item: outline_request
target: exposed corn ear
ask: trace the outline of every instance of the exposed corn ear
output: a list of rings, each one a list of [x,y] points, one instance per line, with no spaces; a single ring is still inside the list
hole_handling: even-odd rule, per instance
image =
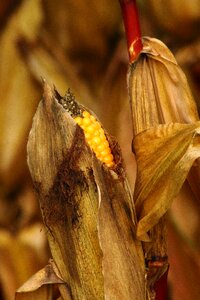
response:
[[[68,285],[73,299],[101,300],[106,298],[113,299],[145,299],[145,292],[144,260],[141,243],[135,239],[136,220],[132,198],[121,161],[121,154],[118,144],[107,134],[111,145],[116,145],[112,149],[115,160],[115,168],[109,168],[98,159],[87,142],[83,131],[73,118],[80,117],[84,120],[90,116],[89,122],[94,122],[100,131],[101,127],[94,117],[90,114],[70,96],[62,98],[58,93],[45,84],[44,89],[44,97],[38,107],[30,134],[28,145],[28,161],[30,170],[39,198],[44,222],[47,229],[48,240],[53,258],[64,282]]]
[[[76,122],[83,130],[85,138],[90,147],[94,152],[96,156],[100,161],[104,163],[109,167],[114,167],[114,158],[112,152],[111,154],[111,149],[105,133],[99,121],[89,112],[85,110],[82,106],[78,104],[70,90],[68,90],[67,94],[62,98],[59,99],[60,104],[64,107],[69,114],[73,117]]]

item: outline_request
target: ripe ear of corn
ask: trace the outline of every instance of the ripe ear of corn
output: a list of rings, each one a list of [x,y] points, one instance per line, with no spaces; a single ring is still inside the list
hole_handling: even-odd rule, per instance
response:
[[[113,155],[112,155],[110,147],[103,129],[100,123],[96,120],[94,116],[92,115],[87,111],[83,111],[82,116],[82,117],[79,116],[74,119],[79,126],[83,129],[86,140],[89,145],[94,152],[97,158],[107,165],[108,167],[112,167],[114,164]]]

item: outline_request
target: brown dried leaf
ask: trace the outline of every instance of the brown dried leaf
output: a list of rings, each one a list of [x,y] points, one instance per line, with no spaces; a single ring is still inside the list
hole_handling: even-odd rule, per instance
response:
[[[52,260],[46,267],[39,271],[34,275],[16,291],[15,298],[17,300],[24,300],[28,299],[33,300],[50,300],[54,299],[55,295],[55,287],[58,287],[60,285],[66,285],[60,277]],[[71,297],[66,294],[67,295],[61,299],[67,300],[71,300]],[[55,286],[54,288],[53,286],[54,284]]]
[[[156,128],[151,128],[137,135],[134,140],[134,144],[138,168],[138,173],[136,183],[135,193],[136,209],[139,220],[137,230],[137,234],[140,238],[152,228],[166,212],[170,206],[172,201],[179,191],[186,178],[189,171],[193,163],[200,155],[200,122],[191,125],[179,124],[160,125]]]
[[[99,236],[99,240],[103,254],[102,262],[104,281],[104,295],[106,299],[145,299],[144,260],[143,253],[140,242],[137,241],[135,237],[135,223],[132,223],[135,218],[133,213],[130,209],[132,200],[131,193],[127,191],[128,187],[126,181],[122,183],[122,179],[119,178],[116,173],[110,172],[106,169],[95,168],[95,180],[96,180],[100,195],[99,220],[98,226]]]

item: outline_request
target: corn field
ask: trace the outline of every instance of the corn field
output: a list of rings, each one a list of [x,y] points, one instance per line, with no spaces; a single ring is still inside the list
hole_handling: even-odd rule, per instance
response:
[[[111,0],[91,1],[2,0],[0,4],[0,89],[1,93],[0,122],[0,300],[104,300],[194,300],[199,299],[200,289],[200,122],[200,0],[174,0],[166,2],[159,0]]]

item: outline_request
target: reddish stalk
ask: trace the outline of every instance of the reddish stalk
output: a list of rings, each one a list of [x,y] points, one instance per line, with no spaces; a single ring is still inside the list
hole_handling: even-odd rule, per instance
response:
[[[167,300],[167,280],[169,267],[167,270],[155,284],[154,288],[155,290],[156,295],[155,300]]]
[[[136,0],[119,0],[121,7],[123,18],[127,43],[128,50],[130,63],[133,63],[138,57],[141,52],[143,47],[142,43],[140,25],[138,13],[137,9]],[[167,280],[168,270],[155,282],[154,287],[153,287],[156,295],[155,296],[155,300],[163,300],[167,299]]]
[[[121,7],[123,18],[126,36],[130,63],[133,63],[137,58],[141,51],[143,47],[142,44],[140,26],[137,8],[136,1],[137,0],[119,0]]]

